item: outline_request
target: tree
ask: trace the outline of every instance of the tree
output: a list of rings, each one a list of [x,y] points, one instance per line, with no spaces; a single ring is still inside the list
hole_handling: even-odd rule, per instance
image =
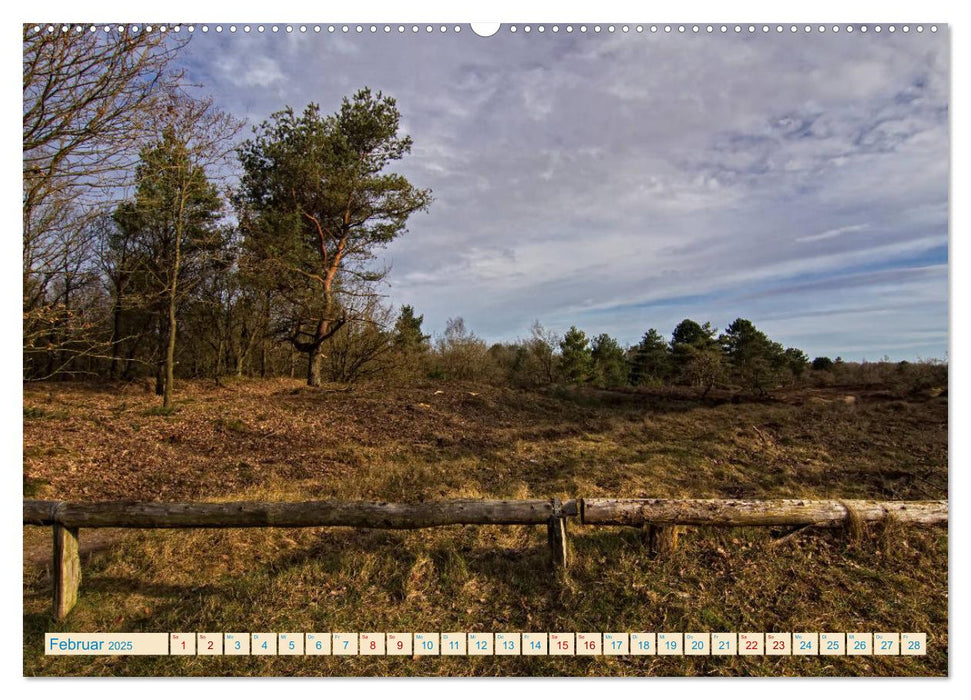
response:
[[[684,346],[689,345],[700,347],[712,341],[717,330],[712,328],[710,322],[700,325],[696,322],[690,319],[684,319],[673,330],[671,343],[672,347],[680,345]]]
[[[23,31],[23,311],[24,349],[41,348],[50,355],[46,371],[25,360],[25,372],[36,377],[48,376],[70,362],[70,356],[103,355],[106,349],[91,331],[99,324],[89,316],[92,309],[80,309],[77,281],[92,279],[97,266],[87,253],[97,250],[89,235],[116,196],[115,192],[135,160],[151,114],[157,110],[157,98],[181,79],[168,67],[188,38],[154,32],[97,32],[40,28],[25,24]],[[52,356],[63,353],[69,358],[55,362]]]
[[[692,385],[703,386],[703,396],[708,393],[721,376],[722,368],[722,351],[715,337],[717,330],[708,322],[701,325],[691,319],[685,319],[672,331],[671,354],[673,363],[678,370],[682,380]]]
[[[623,385],[627,383],[629,368],[625,353],[615,339],[605,333],[596,337],[592,343],[591,354],[593,374],[598,384],[608,387],[614,387]]]
[[[554,379],[556,366],[556,351],[561,341],[559,335],[552,331],[545,328],[537,319],[531,327],[531,336],[525,343],[529,359],[538,366],[540,375],[538,383],[552,383]]]
[[[812,370],[817,371],[830,371],[833,369],[834,363],[832,359],[828,357],[822,356],[814,358],[811,365]]]
[[[464,320],[460,317],[448,319],[444,336],[438,339],[437,349],[442,365],[442,369],[448,378],[467,380],[474,379],[482,375],[488,350],[485,342],[471,331],[467,329]]]
[[[636,346],[632,360],[629,380],[632,385],[637,386],[654,383],[661,383],[669,377],[671,369],[671,357],[667,343],[657,330],[652,328],[646,332],[640,343]]]
[[[415,315],[413,306],[403,304],[394,325],[393,345],[403,356],[413,356],[424,352],[428,349],[430,336],[423,334],[421,327],[424,317]]]
[[[749,320],[737,318],[719,338],[723,351],[730,362],[735,375],[744,385],[763,393],[765,389],[779,382],[781,371],[787,366],[787,359],[781,345],[772,341]]]
[[[392,316],[392,309],[381,305],[379,297],[369,298],[369,303],[363,310],[360,323],[346,324],[330,338],[327,366],[330,381],[347,383],[379,374],[387,369],[389,354],[394,346],[394,332],[388,330]],[[422,352],[415,347],[412,352]]]
[[[236,204],[251,267],[288,307],[286,337],[295,349],[308,355],[308,386],[321,384],[321,348],[323,343],[353,318],[354,301],[374,295],[372,285],[387,273],[367,269],[376,249],[406,232],[408,216],[429,206],[431,191],[414,187],[404,176],[386,171],[387,167],[411,151],[411,137],[399,135],[400,116],[394,99],[364,88],[349,99],[345,98],[337,112],[324,118],[316,104],[311,104],[299,116],[289,107],[270,116],[238,150],[243,173]]]
[[[135,198],[118,207],[114,218],[121,229],[145,240],[152,253],[150,270],[159,302],[156,316],[160,349],[160,360],[155,391],[162,394],[164,408],[171,405],[174,376],[178,309],[188,287],[182,269],[205,265],[212,252],[222,249],[225,230],[218,226],[223,206],[217,187],[210,179],[206,169],[215,166],[228,151],[228,144],[239,129],[238,122],[213,107],[211,101],[199,101],[173,94],[159,120],[157,141],[143,148],[136,174]]]
[[[784,356],[788,368],[794,377],[798,378],[801,377],[809,366],[809,359],[805,352],[797,348],[791,347],[785,349]]]
[[[560,343],[561,357],[561,369],[568,382],[578,384],[586,382],[590,379],[593,368],[592,352],[586,334],[572,325]]]

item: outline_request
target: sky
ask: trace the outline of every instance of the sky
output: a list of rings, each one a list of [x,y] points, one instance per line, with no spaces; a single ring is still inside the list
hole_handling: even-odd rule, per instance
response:
[[[391,270],[383,291],[392,305],[411,304],[425,319],[425,332],[442,333],[449,318],[461,316],[476,334],[491,342],[527,337],[534,321],[561,333],[574,324],[592,336],[605,332],[630,345],[652,327],[667,336],[684,317],[723,328],[739,317],[750,319],[774,340],[810,354],[857,360],[947,358],[948,345],[949,37],[945,26],[936,33],[788,32],[666,33],[550,31],[512,32],[507,24],[492,38],[453,32],[358,32],[350,31],[196,34],[180,59],[187,78],[221,107],[254,125],[288,104],[298,111],[313,101],[327,114],[363,85],[394,97],[415,147],[394,169],[434,194],[430,209],[409,219],[408,231],[379,254]]]

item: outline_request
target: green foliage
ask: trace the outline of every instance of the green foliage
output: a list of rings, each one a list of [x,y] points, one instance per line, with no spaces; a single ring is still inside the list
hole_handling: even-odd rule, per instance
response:
[[[623,385],[627,382],[629,371],[629,365],[624,351],[614,338],[605,333],[596,337],[592,343],[591,356],[594,381],[599,385],[605,387],[614,387]]]
[[[320,345],[355,316],[348,310],[356,302],[374,295],[371,285],[386,274],[368,267],[376,250],[405,232],[409,215],[426,208],[431,200],[430,191],[417,188],[403,176],[386,170],[411,150],[411,137],[399,135],[400,116],[394,99],[364,87],[350,99],[345,98],[336,114],[322,116],[318,105],[312,103],[299,115],[290,107],[271,115],[237,151],[244,172],[236,200],[249,266],[266,287],[279,293],[278,315],[284,316],[287,334],[294,347],[310,357],[309,384],[319,383],[319,369],[315,369]]]
[[[396,350],[405,355],[409,356],[425,352],[429,347],[430,336],[423,334],[421,326],[424,320],[424,316],[415,316],[413,307],[409,305],[403,305],[395,322],[393,337],[393,344]]]
[[[782,378],[782,373],[791,360],[798,365],[798,357],[787,357],[781,345],[772,341],[749,320],[737,318],[718,339],[730,364],[734,377],[747,387],[762,393],[768,388],[777,385]]]
[[[671,373],[672,359],[668,344],[656,329],[650,328],[634,350],[629,380],[631,384],[635,386],[654,384],[659,384],[668,378]]]
[[[794,377],[801,377],[809,366],[809,360],[807,355],[801,349],[790,347],[785,350],[784,355],[786,362],[788,368]]]
[[[590,379],[593,371],[593,358],[589,342],[584,332],[572,326],[566,334],[560,344],[561,354],[561,370],[567,382],[577,384],[584,383]]]
[[[834,363],[832,359],[828,357],[823,356],[819,357],[816,357],[812,362],[811,366],[814,371],[830,371],[833,369]]]
[[[672,347],[681,346],[687,346],[704,347],[712,342],[717,331],[716,329],[712,328],[710,322],[700,325],[696,322],[690,319],[684,319],[673,330],[671,343]]]
[[[289,107],[270,116],[238,150],[243,172],[239,202],[246,215],[243,222],[248,249],[296,288],[319,286],[324,281],[316,278],[334,263],[348,265],[372,259],[374,247],[384,245],[405,232],[409,215],[428,206],[430,191],[416,188],[402,175],[384,172],[389,165],[411,151],[412,138],[398,135],[400,116],[393,99],[365,88],[349,99],[345,98],[337,113],[324,117],[317,104],[310,104],[299,116]]]
[[[160,295],[171,285],[176,255],[180,256],[180,272],[190,270],[194,264],[200,264],[206,254],[223,247],[223,232],[217,225],[223,209],[223,204],[217,188],[209,179],[203,167],[194,161],[190,145],[170,127],[164,130],[160,141],[143,149],[136,171],[135,199],[124,202],[115,210],[113,218],[118,230],[110,239],[117,246],[128,244],[140,252],[139,262],[147,266],[157,288],[150,291]]]
[[[671,359],[676,372],[681,381],[693,385],[703,387],[705,395],[722,376],[722,353],[715,335],[718,331],[708,322],[700,324],[690,319],[685,319],[673,330],[671,345]]]

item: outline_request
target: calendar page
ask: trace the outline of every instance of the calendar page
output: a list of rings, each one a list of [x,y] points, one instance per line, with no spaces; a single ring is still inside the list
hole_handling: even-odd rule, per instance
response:
[[[888,677],[948,675],[950,25],[931,22],[416,22],[59,22],[40,16],[23,24],[23,349],[23,656],[23,676],[520,677]],[[629,21],[651,10],[630,6]]]

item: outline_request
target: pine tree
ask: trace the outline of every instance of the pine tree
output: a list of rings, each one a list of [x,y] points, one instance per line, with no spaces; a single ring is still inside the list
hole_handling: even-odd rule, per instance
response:
[[[586,334],[572,325],[570,329],[566,334],[560,344],[561,354],[561,369],[566,380],[570,383],[579,384],[584,383],[591,378],[593,366],[592,354]]]
[[[662,383],[670,377],[671,369],[671,355],[666,341],[655,328],[650,328],[635,349],[629,378],[632,385],[637,386]]]
[[[629,372],[629,366],[624,351],[614,338],[605,333],[598,336],[593,340],[591,354],[593,366],[593,373],[595,380],[600,386],[609,387],[614,387],[626,384]]]

